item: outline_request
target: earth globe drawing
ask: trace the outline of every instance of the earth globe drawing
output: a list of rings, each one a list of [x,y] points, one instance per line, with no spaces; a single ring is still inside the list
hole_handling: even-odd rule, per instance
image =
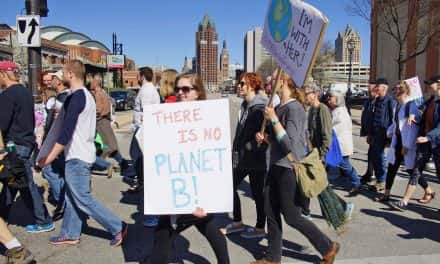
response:
[[[291,5],[290,0],[273,0],[270,7],[269,14],[269,29],[271,33],[272,37],[276,42],[280,42],[284,40],[288,35],[290,31],[292,24],[292,9]]]

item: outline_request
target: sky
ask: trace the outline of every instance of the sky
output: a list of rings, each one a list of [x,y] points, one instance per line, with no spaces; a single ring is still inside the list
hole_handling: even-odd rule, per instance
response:
[[[100,41],[105,44],[111,49],[112,33],[116,31],[119,42],[123,43],[124,53],[130,58],[135,60],[137,66],[142,66],[158,64],[181,70],[183,66],[185,56],[191,57],[195,56],[195,33],[201,20],[205,14],[209,14],[215,23],[220,43],[226,40],[231,63],[243,63],[243,57],[244,37],[246,32],[258,26],[262,28],[269,0],[162,0],[158,1],[144,0],[127,0],[123,1],[109,0],[48,0],[49,16],[41,20],[42,26],[55,25],[60,25],[85,34],[91,38]],[[348,23],[361,34],[362,42],[362,60],[363,64],[369,64],[370,42],[370,28],[367,22],[361,18],[349,16],[345,11],[345,7],[351,0],[305,0],[326,14],[330,22],[324,38],[334,44],[338,31],[343,31]],[[16,16],[23,10],[25,0],[2,0],[0,16],[0,23],[15,25]]]

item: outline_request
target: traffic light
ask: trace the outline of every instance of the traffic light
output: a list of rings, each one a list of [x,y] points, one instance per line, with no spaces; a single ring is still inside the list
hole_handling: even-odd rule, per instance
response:
[[[42,17],[47,17],[49,11],[47,7],[47,0],[40,0],[39,3],[40,3],[39,10],[39,15]],[[25,5],[27,13],[27,14],[31,14],[31,2],[35,0],[27,0],[25,1]]]

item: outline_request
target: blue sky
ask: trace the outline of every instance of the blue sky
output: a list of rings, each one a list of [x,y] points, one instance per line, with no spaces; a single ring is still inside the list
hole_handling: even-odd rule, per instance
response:
[[[60,25],[85,34],[104,43],[111,49],[111,40],[112,32],[116,32],[120,41],[124,44],[124,53],[136,61],[138,66],[154,64],[160,64],[181,70],[185,56],[195,56],[195,31],[204,14],[208,13],[213,19],[216,25],[220,41],[226,40],[232,63],[238,62],[243,64],[243,41],[245,32],[257,26],[263,26],[268,0],[162,0],[158,1],[144,0],[127,0],[123,1],[109,0],[48,0],[49,16],[42,19],[43,25]],[[359,31],[363,42],[362,62],[369,65],[370,32],[368,23],[361,18],[347,16],[344,7],[351,0],[306,0],[320,10],[329,18],[330,23],[325,36],[325,40],[331,40],[333,44],[339,30],[344,30],[347,23]],[[2,0],[0,16],[0,23],[15,24],[16,16],[24,6],[25,0]]]

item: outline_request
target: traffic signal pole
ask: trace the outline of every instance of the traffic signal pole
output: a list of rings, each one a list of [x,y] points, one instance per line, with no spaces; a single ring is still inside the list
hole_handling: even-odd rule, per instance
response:
[[[28,76],[29,86],[32,90],[32,93],[35,95],[39,93],[38,88],[41,81],[42,60],[41,51],[41,47],[28,47]],[[26,7],[27,15],[40,15],[40,0],[26,0]]]

